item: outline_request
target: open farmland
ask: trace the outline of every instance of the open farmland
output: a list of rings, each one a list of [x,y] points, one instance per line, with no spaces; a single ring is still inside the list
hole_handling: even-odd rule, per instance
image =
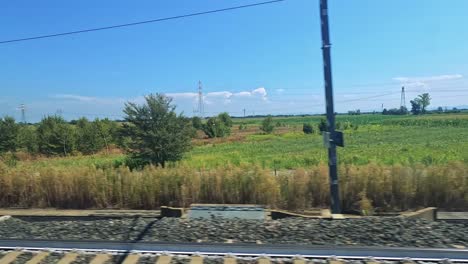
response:
[[[414,164],[430,165],[435,164],[445,164],[455,161],[468,163],[468,114],[434,114],[426,116],[410,116],[404,117],[398,116],[364,115],[355,116],[339,115],[336,121],[342,124],[348,122],[358,127],[343,129],[345,136],[345,148],[338,148],[339,163],[344,164],[363,165],[371,163],[386,165],[401,165],[408,166]],[[194,139],[193,149],[187,153],[182,161],[178,162],[175,166],[183,164],[195,168],[214,168],[228,164],[237,165],[258,165],[264,168],[277,169],[294,169],[314,166],[318,164],[327,162],[327,152],[323,145],[323,138],[318,132],[317,125],[322,117],[317,115],[309,117],[296,117],[274,118],[281,126],[276,127],[273,134],[263,134],[259,128],[262,118],[234,119],[234,124],[231,136],[224,138],[202,139]],[[70,167],[87,166],[106,167],[121,163],[124,158],[123,154],[100,154],[85,156],[75,156],[63,158],[41,158],[30,161],[18,162],[17,166],[24,167]],[[307,135],[302,132],[302,123],[311,122],[316,130],[314,134]],[[246,123],[248,127],[244,130],[238,129],[239,123]]]
[[[379,125],[366,125],[354,130],[345,130],[345,141],[346,147],[338,149],[339,163],[361,165],[372,163],[387,165],[399,164],[404,165],[409,165],[417,163],[426,164],[445,164],[451,161],[463,161],[468,162],[468,140],[468,129],[460,127],[445,128],[441,127],[407,127]],[[320,134],[306,135],[301,131],[274,135],[250,135],[241,141],[225,143],[211,144],[194,148],[187,156],[186,161],[190,166],[199,167],[214,167],[229,163],[236,165],[244,163],[251,164],[258,164],[264,167],[283,169],[292,169],[313,166],[327,161],[327,155],[326,150],[323,146],[323,140]]]
[[[246,130],[239,131],[236,126],[243,120],[236,120],[231,137],[215,139],[194,139],[194,146],[181,162],[168,164],[167,168],[148,168],[142,171],[130,171],[126,168],[117,168],[126,157],[122,154],[103,154],[57,158],[40,158],[20,161],[13,165],[3,164],[0,177],[3,192],[0,198],[0,206],[52,207],[71,208],[155,208],[166,204],[184,206],[194,202],[207,203],[261,203],[273,207],[297,210],[325,206],[329,203],[327,157],[320,133],[306,135],[302,133],[302,123],[307,122],[318,124],[321,117],[292,117],[274,119],[282,123],[273,134],[261,134],[258,123],[263,119],[252,119]],[[439,206],[443,208],[468,208],[468,132],[467,125],[468,115],[434,115],[418,117],[390,117],[378,115],[339,116],[339,122],[354,122],[352,127],[344,130],[346,147],[339,149],[341,191],[343,206],[348,210],[398,209],[399,210],[424,206]]]

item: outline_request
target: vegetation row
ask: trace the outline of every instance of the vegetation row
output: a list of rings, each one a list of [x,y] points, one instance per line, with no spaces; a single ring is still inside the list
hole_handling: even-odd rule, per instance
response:
[[[328,167],[324,165],[290,171],[283,171],[276,175],[270,170],[263,169],[257,166],[232,166],[228,165],[209,170],[195,170],[191,167],[181,166],[174,168],[165,168],[148,166],[141,170],[130,171],[127,167],[103,169],[88,167],[82,167],[71,170],[64,168],[57,169],[49,167],[30,170],[0,166],[0,207],[9,207],[13,206],[28,207],[85,208],[116,208],[155,209],[162,205],[187,206],[192,203],[232,203],[265,204],[272,208],[280,208],[292,210],[300,210],[316,207],[327,207],[329,203]],[[460,163],[453,163],[443,166],[383,166],[372,164],[363,166],[345,165],[339,167],[342,205],[346,211],[356,211],[366,214],[370,214],[375,211],[398,210],[431,206],[449,209],[468,209],[468,165]]]

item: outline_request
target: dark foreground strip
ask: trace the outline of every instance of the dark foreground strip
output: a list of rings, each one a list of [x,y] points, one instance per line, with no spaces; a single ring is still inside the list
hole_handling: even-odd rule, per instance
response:
[[[12,249],[19,248],[27,250],[43,250],[47,249],[61,251],[70,251],[74,250],[87,251],[129,252],[180,254],[187,254],[212,255],[221,256],[230,255],[242,257],[247,256],[290,257],[300,256],[306,258],[329,258],[333,256],[342,259],[365,259],[371,257],[378,260],[401,260],[407,258],[418,261],[437,261],[448,259],[454,262],[468,262],[468,249],[413,248],[381,247],[360,247],[338,246],[316,246],[300,245],[244,244],[200,243],[176,243],[154,242],[133,242],[93,241],[26,240],[2,239],[0,242],[0,249]]]

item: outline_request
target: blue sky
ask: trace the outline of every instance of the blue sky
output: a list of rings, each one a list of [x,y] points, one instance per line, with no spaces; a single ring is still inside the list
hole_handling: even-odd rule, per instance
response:
[[[179,111],[191,116],[196,106],[196,93],[198,81],[203,81],[207,116],[226,111],[239,116],[245,107],[247,114],[312,113],[324,113],[323,81],[318,0],[287,0],[280,3],[227,12],[104,31],[0,45],[0,116],[11,115],[21,117],[17,107],[22,103],[26,104],[28,121],[37,121],[44,115],[56,113],[59,108],[68,120],[85,114],[88,118],[101,117],[120,118],[123,103],[127,101],[142,102],[142,95],[158,92],[165,93],[173,97]],[[426,91],[432,93],[432,107],[468,105],[468,16],[468,1],[462,0],[441,1],[437,0],[355,0],[351,1],[329,0],[329,8],[336,109],[342,111],[357,109],[366,110],[380,110],[383,102],[385,108],[399,107],[401,86],[405,84],[407,103],[419,93]],[[72,1],[47,0],[41,1],[4,1],[0,10],[0,27],[0,41],[18,38],[133,22],[258,2],[253,0],[212,0]]]

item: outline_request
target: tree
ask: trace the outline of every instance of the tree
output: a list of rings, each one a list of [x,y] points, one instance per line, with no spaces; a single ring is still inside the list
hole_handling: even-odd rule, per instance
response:
[[[102,142],[99,138],[94,128],[92,123],[88,121],[85,117],[76,120],[76,146],[77,150],[84,154],[90,154],[95,153],[100,150],[104,146],[100,143]]]
[[[76,136],[77,150],[84,154],[92,154],[100,151],[105,148],[107,153],[109,152],[109,145],[113,140],[115,132],[117,128],[115,123],[108,119],[102,119],[104,120],[96,119],[91,122],[87,119],[83,117],[75,122],[76,126]]]
[[[414,100],[418,100],[419,104],[421,105],[421,109],[422,113],[426,113],[426,109],[430,104],[431,98],[429,94],[430,93],[424,93],[420,95]]]
[[[231,128],[233,124],[232,118],[230,116],[227,112],[223,112],[218,115],[218,117],[223,124],[227,127]]]
[[[397,108],[388,109],[384,109],[382,113],[384,115],[406,115],[408,112],[407,108],[403,106],[402,105],[399,109]]]
[[[221,137],[229,136],[231,132],[231,128],[233,123],[231,118],[228,113],[224,112],[225,113],[221,113],[216,117],[212,117],[208,119],[206,123],[202,125],[202,129],[206,135],[210,138]]]
[[[151,164],[165,166],[167,162],[180,160],[185,152],[191,148],[191,134],[192,126],[189,119],[182,116],[181,114],[177,115],[175,111],[176,107],[172,103],[172,99],[162,94],[151,94],[145,97],[146,104],[140,105],[130,102],[126,103],[124,110],[126,123],[123,126],[123,133],[130,139],[129,146],[129,161],[128,165],[133,168],[141,168],[146,165]]]
[[[17,145],[17,138],[19,130],[19,126],[15,121],[14,117],[10,117],[6,116],[8,117],[0,118],[0,153],[8,152],[12,152],[16,151]]]
[[[228,136],[230,133],[230,129],[227,127],[225,125],[218,117],[210,117],[204,125],[203,123],[202,129],[206,135],[210,138],[223,137]]]
[[[107,118],[103,119],[95,119],[92,124],[94,130],[97,136],[98,140],[97,140],[101,150],[104,146],[106,149],[107,154],[109,154],[109,145],[113,143],[115,144],[117,141],[116,137],[117,137],[118,128],[116,123],[112,121]]]
[[[63,155],[65,156],[71,153],[74,149],[74,143],[75,136],[73,128],[61,117],[57,116],[47,116],[41,120],[37,129],[38,147],[39,152],[46,155]]]
[[[17,147],[23,149],[32,154],[36,154],[38,151],[38,139],[37,134],[36,127],[31,125],[20,125],[17,140]]]
[[[348,115],[360,115],[361,113],[360,109],[358,109],[354,111],[348,111]]]
[[[406,115],[408,114],[408,110],[405,106],[401,106],[399,110],[399,114],[402,115]]]
[[[443,113],[444,111],[444,110],[440,105],[437,109],[438,114],[439,113]]]
[[[197,130],[201,130],[202,128],[202,119],[200,117],[196,116],[194,116],[193,118],[192,116],[191,123],[192,121],[192,126]]]
[[[272,133],[275,127],[274,128],[273,119],[270,114],[262,121],[261,130],[268,134]]]
[[[312,124],[308,123],[304,123],[303,126],[303,132],[306,134],[313,134],[314,132],[314,130]]]
[[[411,105],[411,112],[415,115],[419,115],[421,112],[421,106],[420,102],[416,99],[410,101]]]

